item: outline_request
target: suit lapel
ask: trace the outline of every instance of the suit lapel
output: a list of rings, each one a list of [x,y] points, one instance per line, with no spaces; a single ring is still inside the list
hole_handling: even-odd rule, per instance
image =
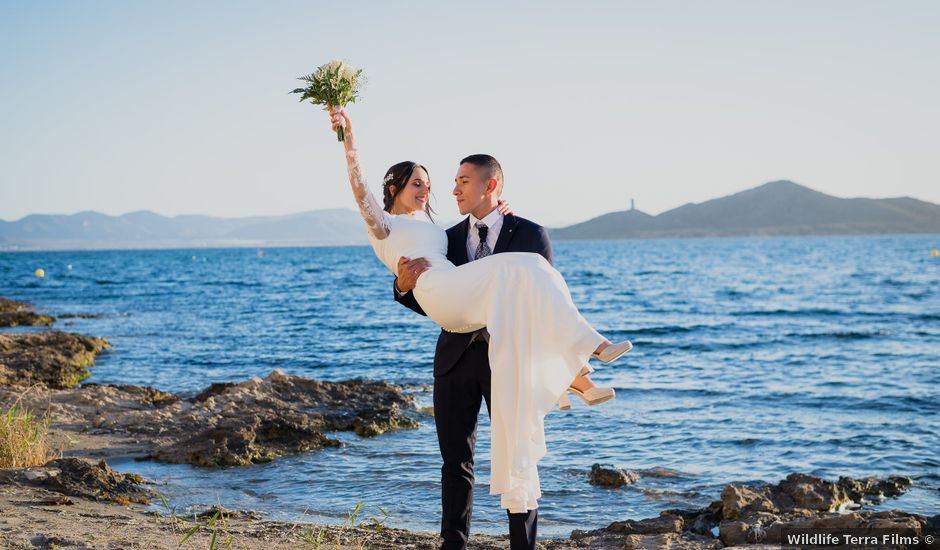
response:
[[[454,265],[462,265],[469,262],[467,247],[467,243],[469,223],[469,216],[465,220],[458,225],[455,234],[455,241],[456,250],[454,251],[455,257]]]
[[[511,240],[515,233],[516,226],[519,222],[511,213],[504,216],[502,227],[493,251],[493,254],[505,252],[507,249]]]

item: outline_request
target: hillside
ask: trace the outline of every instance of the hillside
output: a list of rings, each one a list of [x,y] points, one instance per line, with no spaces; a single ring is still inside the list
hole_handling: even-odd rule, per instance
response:
[[[695,204],[690,203],[654,216],[635,210],[608,213],[581,223],[550,231],[553,239],[601,239],[710,236],[871,234],[886,233],[940,233],[940,206],[910,198],[871,199],[834,197],[789,181],[775,181],[731,195]]]

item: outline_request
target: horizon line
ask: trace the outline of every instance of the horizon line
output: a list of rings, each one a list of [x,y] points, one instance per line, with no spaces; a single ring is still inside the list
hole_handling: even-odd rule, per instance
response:
[[[138,209],[118,214],[111,214],[95,210],[86,209],[70,213],[53,213],[35,212],[24,215],[18,219],[8,220],[0,217],[0,222],[11,223],[17,223],[31,216],[57,216],[70,217],[82,214],[97,214],[117,218],[135,214],[153,214],[168,219],[172,219],[188,216],[195,216],[229,220],[236,219],[285,217],[308,213],[323,212],[334,210],[356,212],[356,208],[348,207],[331,207],[319,209],[304,210],[277,214],[254,214],[227,216],[201,213],[182,213],[170,215],[145,208]],[[636,211],[655,217],[675,209],[690,205],[697,205],[716,200],[733,196],[740,193],[757,189],[767,185],[779,183],[788,183],[834,198],[845,200],[861,199],[878,200],[903,199],[911,199],[939,206],[940,204],[908,195],[880,197],[840,197],[826,193],[788,179],[776,179],[724,195],[704,200],[700,202],[685,202],[656,214],[650,214],[640,209],[634,208],[602,212],[580,221],[569,222],[569,225],[576,225],[608,214],[621,212]]]

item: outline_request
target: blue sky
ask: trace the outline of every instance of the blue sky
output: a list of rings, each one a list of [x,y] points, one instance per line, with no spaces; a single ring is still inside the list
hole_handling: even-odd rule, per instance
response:
[[[0,219],[14,220],[30,213],[70,213],[91,209],[115,215],[144,208],[168,215],[199,213],[222,216],[277,214],[324,208],[353,207],[340,146],[330,134],[325,114],[287,94],[299,77],[334,57],[364,68],[369,80],[361,103],[350,108],[367,177],[377,185],[388,165],[407,159],[427,164],[431,172],[437,209],[445,220],[458,217],[450,193],[457,161],[468,153],[489,152],[502,161],[507,177],[505,195],[521,215],[551,225],[578,221],[630,205],[654,214],[680,205],[725,195],[777,179],[790,179],[835,196],[911,196],[940,204],[940,70],[940,4],[928,2],[545,2],[541,3],[479,2],[471,6],[434,2],[0,2]]]

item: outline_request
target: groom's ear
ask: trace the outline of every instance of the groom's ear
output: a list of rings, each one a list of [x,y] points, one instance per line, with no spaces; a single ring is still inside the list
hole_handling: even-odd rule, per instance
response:
[[[494,178],[490,178],[486,184],[487,188],[487,192],[493,192],[499,195],[499,184],[498,180]]]

